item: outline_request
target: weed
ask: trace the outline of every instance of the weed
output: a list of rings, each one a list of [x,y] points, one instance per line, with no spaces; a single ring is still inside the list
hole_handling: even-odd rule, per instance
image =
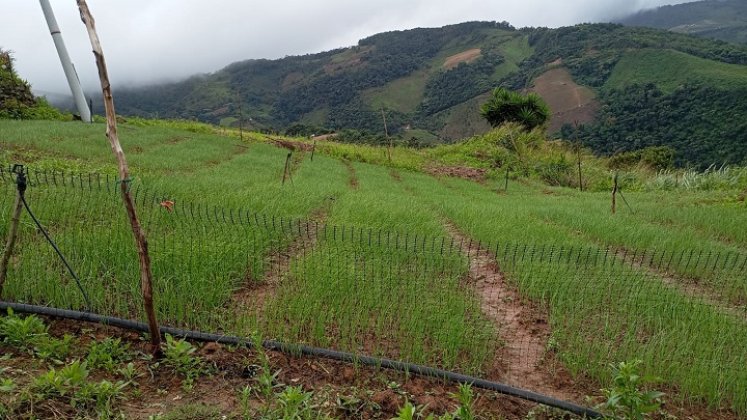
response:
[[[251,408],[250,402],[252,394],[252,388],[247,385],[242,388],[239,392],[239,400],[242,416],[247,419],[250,418]]]
[[[112,403],[123,398],[124,391],[128,384],[121,381],[114,383],[106,380],[99,382],[87,382],[81,386],[71,399],[71,406],[78,408],[88,408],[92,406],[96,410],[100,417],[110,417],[112,410]]]
[[[460,420],[475,420],[474,409],[474,395],[470,384],[460,384],[457,393],[451,395],[456,398],[459,403],[458,407],[454,413],[454,417]]]
[[[602,390],[607,400],[601,407],[610,414],[612,419],[641,420],[646,418],[650,414],[660,410],[664,393],[656,391],[646,391],[640,388],[648,382],[656,381],[656,378],[644,377],[640,376],[638,368],[641,363],[640,359],[632,362],[622,362],[617,365],[611,365],[614,374],[612,387]]]
[[[134,380],[140,375],[134,363],[130,362],[125,366],[118,369],[117,373],[125,379],[128,383],[134,383]]]
[[[4,379],[0,379],[0,392],[4,393],[8,393],[13,392],[16,388],[17,386],[15,382],[12,378],[2,378]]]
[[[41,319],[34,315],[31,315],[24,318],[17,316],[9,307],[7,316],[0,319],[0,334],[3,338],[3,342],[16,347],[25,348],[31,348],[38,342],[40,338],[48,336],[48,328]]]
[[[130,360],[132,356],[128,344],[122,342],[120,338],[113,339],[107,338],[102,341],[91,344],[86,359],[89,367],[93,369],[103,369],[110,372],[116,371],[117,364]]]
[[[278,393],[276,397],[281,409],[282,417],[283,419],[292,420],[300,420],[312,418],[312,413],[313,407],[310,403],[311,399],[311,393],[304,392],[300,386],[298,387],[286,387],[282,392]]]
[[[39,399],[46,399],[56,397],[62,397],[70,393],[75,389],[85,384],[89,374],[86,363],[84,362],[75,361],[59,370],[53,368],[33,381],[31,388],[35,395]]]
[[[191,389],[196,378],[202,374],[204,370],[203,361],[198,357],[194,355],[196,348],[185,339],[177,340],[167,333],[164,348],[164,363],[173,369],[178,373],[184,376],[185,380],[183,384],[186,390]]]
[[[58,362],[62,362],[71,354],[75,339],[72,335],[65,334],[62,339],[58,339],[47,336],[40,336],[36,341],[35,352],[38,357],[45,360],[50,359]]]

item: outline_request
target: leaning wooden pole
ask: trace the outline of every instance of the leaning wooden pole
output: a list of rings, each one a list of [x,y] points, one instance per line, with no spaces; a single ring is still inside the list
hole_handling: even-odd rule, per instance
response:
[[[106,135],[110,143],[113,152],[118,162],[121,194],[124,202],[133,233],[136,242],[140,265],[141,287],[151,338],[152,349],[154,353],[160,352],[161,338],[154,307],[152,288],[152,274],[147,239],[138,219],[134,202],[130,193],[130,184],[131,180],[125,155],[118,138],[116,117],[110,82],[102,47],[97,34],[94,20],[85,0],[76,0],[80,13],[81,18],[87,29],[98,69],[104,100],[107,123]]]
[[[3,289],[6,278],[9,261],[14,249],[18,228],[23,207],[21,194],[23,194],[23,192],[19,190],[16,197],[7,238],[6,245],[0,263],[0,298],[2,297]]]
[[[616,197],[618,190],[618,179],[619,173],[616,172],[613,179],[613,187],[611,201],[611,211],[613,215],[616,214]]]

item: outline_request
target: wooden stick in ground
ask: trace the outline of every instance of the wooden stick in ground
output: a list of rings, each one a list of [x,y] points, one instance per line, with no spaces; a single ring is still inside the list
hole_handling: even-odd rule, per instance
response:
[[[574,121],[575,130],[573,131],[575,132],[577,155],[578,172],[579,186],[579,190],[583,192],[582,166],[581,155],[581,145],[578,134],[578,121]]]
[[[290,165],[292,154],[290,151],[287,155],[281,185],[284,185],[286,180],[290,175]]]
[[[619,175],[616,171],[613,181],[612,202],[611,206],[611,210],[613,215],[616,214],[616,195],[618,191],[618,175]]]
[[[95,28],[95,23],[85,0],[76,0],[80,13],[81,18],[86,27],[90,40],[98,69],[104,101],[107,124],[106,134],[118,163],[121,193],[136,243],[139,258],[142,295],[150,333],[153,353],[160,353],[161,338],[154,307],[152,289],[152,274],[147,239],[138,219],[134,202],[130,193],[130,175],[125,155],[118,138],[116,117],[110,82],[102,47]]]
[[[17,232],[21,214],[23,208],[20,191],[18,191],[14,206],[6,244],[0,263],[0,297],[2,297],[3,289],[7,274],[8,263],[13,252],[14,247],[17,235]]]
[[[385,113],[383,108],[381,108],[381,110],[383,121],[385,131],[385,135],[388,141],[388,159],[390,163],[392,160],[392,141],[390,137],[389,138],[388,130]]]

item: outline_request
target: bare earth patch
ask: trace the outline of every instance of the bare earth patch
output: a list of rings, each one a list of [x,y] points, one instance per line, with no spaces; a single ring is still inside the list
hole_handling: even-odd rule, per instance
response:
[[[347,169],[349,173],[349,183],[350,187],[354,190],[357,190],[359,187],[359,182],[356,173],[355,169],[350,161],[346,160],[342,160]]]
[[[568,70],[563,67],[548,70],[535,80],[535,85],[531,90],[539,95],[546,101],[552,112],[549,128],[549,132],[556,132],[565,124],[572,124],[576,121],[580,124],[588,124],[593,122],[600,105],[593,91],[587,87],[576,84]]]
[[[481,182],[485,181],[485,175],[487,171],[485,169],[457,166],[433,166],[425,168],[427,173],[436,176],[445,176],[461,178],[474,181]]]
[[[443,65],[443,69],[449,70],[457,66],[461,63],[469,63],[478,59],[481,55],[481,49],[471,49],[451,56],[446,59]]]

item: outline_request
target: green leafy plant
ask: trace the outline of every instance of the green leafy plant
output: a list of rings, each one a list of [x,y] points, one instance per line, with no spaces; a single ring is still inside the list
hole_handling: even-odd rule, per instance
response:
[[[86,359],[88,366],[94,369],[104,369],[110,372],[116,371],[117,364],[130,360],[132,355],[128,344],[124,343],[119,339],[106,338],[102,341],[93,343],[90,347]]]
[[[435,418],[433,414],[425,415],[424,412],[427,407],[419,407],[415,405],[408,401],[406,401],[404,405],[400,409],[396,417],[392,418],[392,420],[414,420],[419,419],[430,420],[434,420]],[[448,418],[450,417],[444,417],[444,420]]]
[[[239,401],[241,409],[242,416],[247,419],[250,418],[251,411],[251,407],[250,402],[252,394],[252,388],[247,385],[240,389],[239,394]]]
[[[177,372],[185,377],[184,385],[185,389],[191,389],[195,379],[201,375],[204,369],[203,363],[202,359],[194,355],[196,348],[185,339],[177,340],[167,333],[164,347],[165,365],[169,366]]]
[[[65,334],[62,339],[58,339],[47,336],[41,336],[36,340],[35,351],[37,356],[43,359],[51,359],[60,362],[66,359],[72,351],[73,346],[75,342],[75,338],[71,335]]]
[[[41,319],[34,315],[31,315],[23,318],[18,316],[10,309],[8,309],[8,315],[0,320],[0,334],[3,338],[3,342],[16,347],[32,347],[38,342],[40,338],[48,336],[48,328]]]
[[[9,393],[15,390],[17,386],[14,380],[10,378],[4,378],[0,380],[0,392],[7,393]]]
[[[124,391],[127,386],[127,382],[119,381],[113,383],[106,380],[99,382],[88,382],[82,385],[79,390],[75,393],[71,399],[71,404],[73,407],[84,408],[93,407],[98,412],[100,417],[104,416],[107,417],[111,414],[112,408],[112,403],[124,397]]]
[[[277,400],[281,409],[282,418],[288,420],[297,420],[308,419],[312,417],[312,411],[313,407],[310,403],[311,399],[311,393],[304,392],[300,386],[296,387],[287,387],[281,392],[277,394]]]
[[[453,417],[462,420],[473,420],[476,418],[474,414],[474,396],[472,388],[470,384],[460,384],[457,393],[451,395],[456,398],[459,403],[459,405],[453,415]]]
[[[64,396],[72,392],[73,389],[82,386],[86,381],[89,375],[89,371],[85,362],[76,361],[58,370],[53,368],[33,381],[31,388],[37,398],[41,399]]]
[[[638,371],[641,361],[637,360],[630,362],[622,362],[617,365],[610,365],[614,373],[612,387],[602,390],[607,400],[601,407],[610,414],[610,418],[632,420],[641,420],[647,418],[649,414],[659,411],[661,407],[664,393],[656,391],[647,391],[641,388],[647,383],[658,379],[654,378],[641,376]]]
[[[132,383],[139,375],[138,371],[134,363],[130,362],[125,366],[118,369],[117,373],[124,378],[127,382]]]

